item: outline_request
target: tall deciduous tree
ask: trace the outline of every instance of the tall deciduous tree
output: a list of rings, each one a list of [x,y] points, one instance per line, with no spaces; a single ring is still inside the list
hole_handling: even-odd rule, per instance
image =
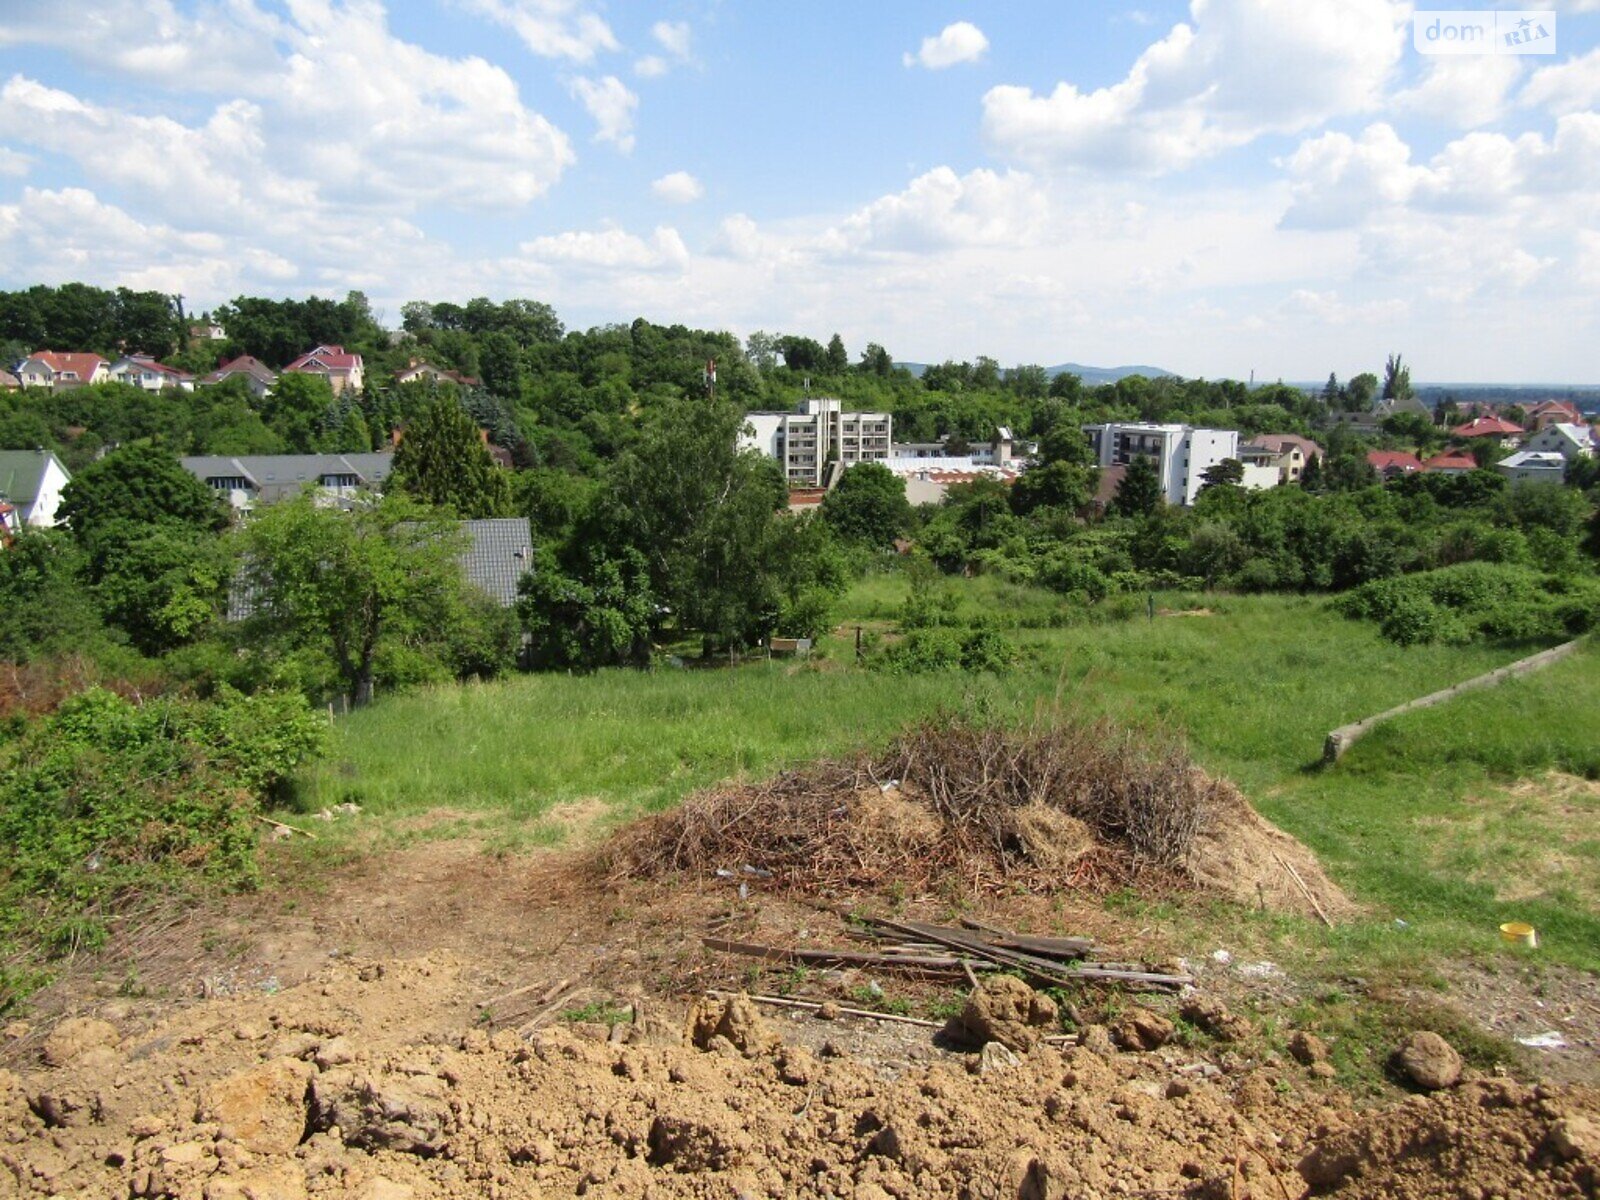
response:
[[[1413,394],[1409,367],[1405,366],[1401,354],[1390,354],[1387,359],[1385,367],[1381,394],[1383,400],[1403,401],[1411,399]]]
[[[465,544],[458,525],[397,494],[347,510],[319,507],[309,493],[262,509],[240,534],[245,587],[255,609],[246,623],[254,644],[318,653],[326,657],[338,682],[357,705],[370,701],[380,643],[392,634],[439,638],[465,606],[469,593],[457,559]]]
[[[786,491],[778,466],[755,452],[737,448],[743,415],[727,402],[679,401],[663,406],[636,444],[623,454],[609,474],[596,517],[597,526],[578,535],[613,539],[613,544],[633,546],[645,558],[652,586],[682,630],[701,632],[707,652],[715,646],[752,642],[767,631],[773,618],[771,592],[763,575],[762,552],[769,526],[785,503]]]
[[[478,428],[453,394],[438,396],[406,431],[395,455],[389,484],[425,504],[448,509],[465,518],[502,516],[509,508],[509,483],[503,471],[494,464]]]
[[[886,549],[907,528],[911,517],[911,508],[906,496],[905,482],[880,463],[869,462],[855,465],[846,471],[835,488],[824,497],[821,507],[821,516],[838,536],[847,540]]]
[[[182,467],[175,456],[163,448],[149,445],[126,446],[85,467],[64,487],[58,515],[82,543],[91,543],[99,530],[112,522],[128,520],[154,526],[170,524],[204,532],[214,532],[226,525],[226,513],[216,493]]]

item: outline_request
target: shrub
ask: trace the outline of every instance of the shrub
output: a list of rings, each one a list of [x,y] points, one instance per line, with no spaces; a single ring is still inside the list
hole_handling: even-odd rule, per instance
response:
[[[187,889],[202,880],[225,887],[247,887],[256,880],[254,814],[261,801],[276,790],[294,768],[319,750],[326,728],[300,696],[268,694],[247,698],[226,690],[213,702],[167,699],[137,705],[106,690],[94,689],[65,701],[54,715],[37,721],[5,755],[0,782],[0,951],[9,957],[93,947],[107,919],[136,896],[164,888]],[[0,1010],[13,998],[0,991]]]
[[[1522,641],[1559,638],[1584,632],[1600,623],[1600,581],[1580,576],[1546,575],[1522,566],[1474,561],[1407,576],[1373,581],[1335,600],[1335,608],[1350,617],[1378,621],[1385,636],[1402,645],[1439,641],[1461,642],[1479,638]]]

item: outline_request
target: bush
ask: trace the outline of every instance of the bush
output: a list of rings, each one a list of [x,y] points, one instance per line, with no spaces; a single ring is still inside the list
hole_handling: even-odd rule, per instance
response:
[[[1600,623],[1600,580],[1578,576],[1551,576],[1520,566],[1477,561],[1366,584],[1335,600],[1335,608],[1350,617],[1378,621],[1385,636],[1402,645],[1430,642],[1463,642],[1479,638],[1514,641],[1554,640],[1583,633]]]
[[[226,887],[247,887],[256,880],[254,812],[297,766],[320,750],[326,726],[298,695],[266,694],[249,698],[225,690],[216,701],[162,700],[137,705],[106,690],[94,689],[63,702],[55,715],[37,721],[5,755],[0,782],[0,954],[10,957],[87,948],[102,940],[106,921],[134,898],[155,889],[188,889],[199,880]],[[0,991],[0,1010],[14,998]]]

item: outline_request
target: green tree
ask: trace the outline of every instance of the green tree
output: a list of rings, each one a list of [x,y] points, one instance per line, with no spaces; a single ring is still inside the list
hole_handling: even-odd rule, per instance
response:
[[[1110,510],[1117,515],[1132,517],[1146,516],[1158,510],[1163,503],[1163,488],[1155,461],[1150,456],[1140,455],[1131,460],[1110,504]]]
[[[1226,458],[1203,470],[1201,477],[1203,484],[1201,490],[1219,487],[1240,485],[1244,477],[1244,468],[1240,459]]]
[[[440,395],[407,430],[394,456],[390,485],[431,506],[448,509],[462,517],[470,519],[499,516],[509,511],[509,482],[503,471],[494,463],[474,422],[453,395]]]
[[[266,396],[257,402],[257,408],[266,424],[281,437],[291,453],[316,453],[320,431],[336,403],[327,377],[302,371],[281,375]]]
[[[652,587],[682,631],[700,631],[707,654],[717,645],[748,644],[765,635],[775,615],[775,602],[761,562],[769,526],[786,502],[786,488],[776,464],[753,451],[739,451],[736,440],[745,418],[730,402],[671,401],[657,410],[641,435],[610,470],[592,528],[578,535],[612,539],[612,545],[631,545],[645,558]]]
[[[882,378],[887,378],[892,372],[894,363],[889,353],[880,343],[869,343],[861,355],[860,372]]]
[[[98,530],[113,522],[130,520],[148,525],[178,525],[202,532],[218,532],[226,523],[227,515],[217,494],[184,468],[170,451],[151,445],[130,445],[116,450],[81,470],[64,488],[58,517],[68,525],[80,543],[91,545]]]
[[[824,364],[827,372],[834,375],[842,375],[849,369],[849,357],[840,335],[836,332],[831,338],[826,348]]]
[[[480,363],[484,387],[492,394],[514,401],[520,399],[523,393],[521,352],[514,338],[505,332],[492,332],[483,336],[479,341]]]
[[[1410,380],[1410,368],[1404,365],[1400,354],[1390,354],[1386,362],[1382,387],[1382,399],[1389,401],[1405,401],[1411,399],[1414,394]]]
[[[0,662],[24,663],[61,654],[88,654],[103,646],[107,638],[97,612],[79,578],[84,556],[67,534],[53,530],[23,529],[8,546],[0,548],[0,611],[6,615],[0,622]]]
[[[221,617],[229,578],[229,558],[220,539],[186,527],[168,524],[152,526],[133,519],[114,520],[97,530],[86,573],[96,601],[109,624],[122,630],[137,649],[148,655],[159,655],[199,638]]]
[[[823,498],[821,516],[828,526],[842,539],[884,549],[892,545],[895,539],[907,529],[911,518],[911,507],[907,499],[905,481],[878,462],[858,463],[845,471],[838,484]]]
[[[1080,463],[1057,459],[1028,468],[1013,484],[1010,494],[1012,512],[1024,516],[1046,507],[1075,512],[1085,507],[1093,496],[1098,478],[1098,469]]]
[[[562,563],[549,544],[537,547],[532,568],[520,584],[519,614],[529,635],[532,665],[547,669],[593,669],[642,661],[648,654],[650,628],[656,606],[644,557],[630,546],[614,550],[592,542],[582,548],[572,569]]]
[[[772,335],[763,331],[754,331],[746,340],[746,356],[754,367],[762,373],[768,373],[776,367],[778,358],[777,339]]]
[[[326,660],[338,685],[359,705],[371,701],[380,646],[386,638],[439,641],[470,595],[458,561],[466,540],[458,525],[395,493],[351,510],[318,507],[309,492],[263,509],[239,533],[244,591],[253,599],[254,611],[245,623],[246,643],[281,655],[308,651]]]
[[[1355,376],[1350,380],[1345,392],[1345,410],[1352,412],[1364,412],[1372,409],[1374,397],[1377,393],[1378,383],[1377,377],[1368,371]]]

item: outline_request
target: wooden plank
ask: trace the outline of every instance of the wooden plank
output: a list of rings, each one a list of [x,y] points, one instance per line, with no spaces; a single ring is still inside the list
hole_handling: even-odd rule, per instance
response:
[[[879,954],[841,950],[792,949],[733,941],[712,937],[704,937],[701,942],[709,949],[720,952],[765,959],[774,962],[799,962],[811,965],[867,966],[925,971],[957,972],[961,968],[956,957],[941,957]]]
[[[878,1011],[840,1006],[836,1006],[841,1015],[860,1017],[927,1028],[943,1028],[945,1023]],[[759,1003],[815,1012],[823,1006],[819,1003],[765,995],[750,995],[749,999]],[[706,994],[718,998],[729,998],[736,993],[713,990]]]

